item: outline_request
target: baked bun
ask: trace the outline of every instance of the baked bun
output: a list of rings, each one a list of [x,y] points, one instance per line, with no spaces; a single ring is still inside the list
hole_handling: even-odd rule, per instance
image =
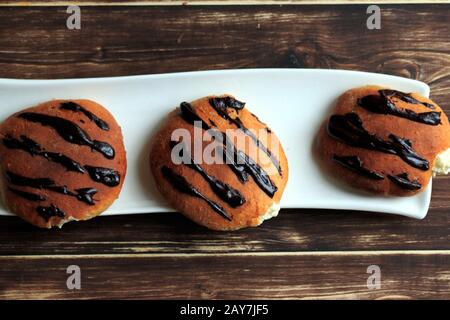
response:
[[[433,173],[448,173],[450,166],[450,154],[446,151],[450,146],[450,129],[447,116],[436,103],[416,93],[406,93],[376,86],[367,86],[349,90],[339,97],[330,117],[325,121],[318,135],[317,150],[323,165],[329,172],[356,188],[383,195],[408,196],[418,193],[426,187]]]
[[[97,216],[109,207],[119,195],[126,173],[126,156],[121,129],[111,114],[101,105],[89,100],[53,100],[14,114],[0,126],[0,166],[1,176],[0,191],[4,202],[10,210],[33,225],[44,228],[61,227],[64,223],[74,220],[86,220]]]
[[[172,205],[190,219],[199,224],[215,230],[232,230],[259,225],[265,220],[277,215],[279,210],[279,203],[288,179],[288,163],[282,147],[274,133],[254,115],[244,107],[245,103],[239,101],[229,95],[204,97],[189,104],[184,102],[175,110],[169,114],[167,119],[153,139],[150,154],[150,165],[156,184],[160,191]]]

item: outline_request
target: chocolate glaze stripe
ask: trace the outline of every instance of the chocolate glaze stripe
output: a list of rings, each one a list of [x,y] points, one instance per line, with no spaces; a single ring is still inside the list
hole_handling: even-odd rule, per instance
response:
[[[230,161],[237,170],[243,170],[246,176],[251,175],[255,182],[268,196],[272,198],[278,189],[276,185],[272,181],[267,173],[254,161],[243,152],[236,149],[236,148],[227,136],[226,134],[217,130],[217,135],[215,136],[219,139],[219,143],[222,143],[222,151],[226,158],[225,161]]]
[[[46,207],[40,206],[36,208],[37,213],[47,222],[51,219],[50,218],[55,216],[57,217],[64,218],[66,214],[60,209],[53,205],[49,206],[51,207]]]
[[[395,155],[399,157],[408,164],[414,167],[425,171],[429,169],[429,162],[425,159],[419,156],[413,149],[410,141],[396,136],[393,133],[388,136],[391,141],[386,141],[375,135],[370,133],[365,129],[359,116],[355,113],[348,113],[344,115],[333,115],[329,118],[327,129],[330,136],[351,146],[361,148],[372,150]]]
[[[405,93],[400,91],[388,89],[381,89],[383,90],[379,90],[380,95],[381,95],[387,98],[392,97],[394,97],[398,98],[403,101],[412,104],[421,104],[430,109],[435,109],[435,106],[432,104],[427,102],[423,102],[416,99],[411,96],[411,94]]]
[[[180,105],[181,115],[183,119],[187,122],[191,124],[194,124],[194,122],[199,122],[204,130],[208,130],[212,128],[211,127],[197,115],[193,109],[192,105],[186,102],[182,102]],[[211,124],[214,125],[214,122],[211,121]]]
[[[413,181],[409,180],[408,175],[407,173],[401,173],[403,174],[393,175],[388,175],[388,178],[393,182],[399,186],[405,189],[412,190],[417,190],[421,188],[421,184],[416,180]]]
[[[271,161],[277,169],[280,175],[282,175],[282,169],[277,158],[273,155],[271,151],[267,149],[265,145],[260,141],[252,131],[245,127],[239,117],[234,118],[234,119],[229,116],[227,112],[227,108],[232,108],[236,110],[240,110],[244,108],[245,103],[239,101],[231,97],[227,97],[223,98],[213,98],[209,99],[209,103],[218,114],[224,119],[234,124],[245,134],[251,138],[260,150],[261,150],[269,157]],[[235,107],[239,105],[239,108]]]
[[[238,163],[236,153],[222,146],[222,150],[217,150],[227,159],[224,159],[226,163],[239,179],[240,181],[244,182],[248,181],[248,174],[245,170],[245,166],[241,163],[243,162]],[[206,130],[214,130],[203,121],[195,112],[190,104],[186,102],[182,102],[180,105],[181,113],[181,117],[187,122],[193,125],[195,121],[200,122],[203,129]],[[223,142],[225,134],[220,132],[216,130],[221,138],[220,138]],[[234,149],[233,144],[231,148]]]
[[[70,101],[66,102],[64,102],[60,104],[60,109],[83,113],[87,118],[93,122],[101,129],[105,131],[109,131],[110,129],[108,123],[98,117],[80,105],[74,102]]]
[[[246,170],[244,162],[238,154],[235,147],[231,143],[227,148],[222,141],[230,141],[225,137],[218,138],[221,145],[217,146],[217,153],[223,155],[223,161],[228,165],[238,178],[241,182],[246,183],[249,179],[249,174]]]
[[[96,182],[102,183],[103,184],[109,187],[115,187],[119,185],[120,183],[120,177],[121,179],[119,172],[109,168],[97,167],[90,166],[86,165],[85,168],[88,172],[91,178],[92,179]]]
[[[36,189],[43,189],[51,191],[62,194],[68,196],[74,197],[78,200],[82,202],[86,203],[90,205],[95,205],[93,197],[98,191],[93,188],[84,188],[76,189],[75,192],[69,190],[67,186],[60,186],[56,185],[52,179],[46,178],[31,178],[22,176],[14,173],[10,171],[6,171],[6,177],[7,181],[12,184],[17,186],[28,187]]]
[[[30,201],[41,202],[46,200],[46,198],[45,197],[41,195],[28,192],[19,190],[9,187],[8,190],[13,193],[25,199]]]
[[[38,123],[44,126],[48,126],[52,128],[65,140],[70,143],[88,146],[104,155],[108,159],[114,159],[115,155],[115,151],[111,145],[105,142],[94,140],[82,129],[74,123],[66,119],[60,117],[31,112],[25,112],[18,115],[18,117],[32,122]]]
[[[382,95],[369,95],[358,99],[358,105],[370,112],[387,115],[388,114],[399,117],[404,118],[416,122],[435,126],[441,124],[440,113],[435,111],[429,112],[416,113],[415,111],[407,109],[401,109],[397,108],[393,102],[387,97]]]
[[[50,161],[57,163],[65,167],[68,171],[72,171],[81,173],[85,172],[84,168],[79,163],[60,153],[51,152],[43,151],[41,146],[33,140],[21,134],[20,140],[14,138],[10,136],[3,137],[3,143],[7,148],[12,149],[17,149],[22,150],[27,152],[33,156],[40,156],[45,158]]]
[[[225,211],[223,207],[222,207],[205,196],[193,186],[182,176],[178,174],[167,166],[163,166],[161,169],[162,174],[174,188],[180,192],[199,198],[203,200],[216,212],[221,216],[227,220],[232,222],[232,217]]]
[[[266,171],[262,168],[252,159],[242,151],[237,151],[239,157],[245,161],[245,166],[247,170],[253,178],[256,183],[266,194],[272,198],[278,189],[276,185],[272,182],[269,176]]]
[[[237,111],[244,109],[246,103],[229,96],[225,96],[227,97],[221,97],[211,98],[209,101],[210,105],[214,107],[214,105],[211,100],[217,100],[216,102],[224,103],[223,104],[225,108],[231,108],[236,110]],[[219,113],[225,120],[227,115],[228,117],[228,114],[223,114]]]
[[[96,182],[101,183],[107,186],[112,187],[118,186],[120,183],[120,173],[110,168],[96,167],[87,165],[83,167],[81,164],[70,158],[60,153],[58,153],[43,151],[42,147],[35,141],[23,135],[18,139],[8,136],[3,139],[3,143],[7,148],[24,150],[33,156],[42,156],[48,160],[59,164],[65,167],[69,171],[84,173],[86,169],[92,179]]]
[[[214,128],[210,128],[195,112],[190,104],[185,102],[180,105],[182,113],[182,117],[187,121],[192,124],[192,120],[197,121],[201,121],[203,128],[214,130],[215,134],[214,136],[222,145],[223,153],[226,158],[226,162],[242,182],[248,181],[248,175],[251,175],[257,184],[268,196],[272,198],[278,189],[276,185],[271,180],[266,172],[255,162],[242,152],[237,150],[233,143],[229,139],[226,134]]]
[[[215,177],[206,173],[202,167],[198,164],[194,162],[194,160],[191,155],[186,153],[181,156],[184,157],[188,157],[190,162],[183,164],[191,168],[199,173],[210,186],[214,193],[233,208],[235,208],[244,204],[246,200],[240,192],[232,187],[226,183],[219,180]],[[184,142],[179,142],[171,141],[171,148],[175,147],[176,145],[180,145],[184,153],[186,149]]]
[[[378,172],[372,171],[368,169],[363,167],[363,163],[359,157],[357,156],[339,156],[333,153],[332,160],[344,167],[352,171],[357,173],[370,179],[377,180],[383,180],[384,176]]]

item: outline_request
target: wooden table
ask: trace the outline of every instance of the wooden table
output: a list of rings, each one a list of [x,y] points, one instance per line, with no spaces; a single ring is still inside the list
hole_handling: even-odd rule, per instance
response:
[[[422,221],[380,214],[321,210],[282,210],[281,215],[258,228],[226,233],[213,232],[195,225],[178,214],[155,214],[128,216],[102,217],[87,222],[68,224],[61,230],[37,230],[16,218],[0,218],[0,297],[8,299],[25,298],[186,298],[190,299],[231,298],[242,299],[265,298],[368,298],[450,298],[450,177],[434,180],[432,202],[427,218]],[[60,78],[113,76],[213,69],[274,67],[289,68],[336,68],[386,73],[421,80],[431,85],[432,98],[450,112],[450,5],[382,5],[382,30],[367,30],[367,5],[328,5],[174,6],[156,6],[151,0],[144,6],[117,6],[115,1],[103,1],[102,5],[82,7],[82,30],[66,30],[66,6],[41,6],[25,7],[1,1],[11,6],[0,7],[0,77],[35,78]],[[68,290],[66,267],[78,264],[82,272],[82,290]],[[381,290],[369,290],[367,284],[369,264],[381,267]]]

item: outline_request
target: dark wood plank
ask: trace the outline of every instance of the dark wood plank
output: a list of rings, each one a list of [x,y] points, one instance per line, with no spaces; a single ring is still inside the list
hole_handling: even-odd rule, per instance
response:
[[[62,230],[39,230],[14,217],[0,219],[0,255],[33,255],[44,254],[48,255],[79,254],[164,253],[193,253],[260,252],[330,251],[345,250],[363,250],[450,249],[449,233],[450,219],[447,209],[431,210],[429,217],[422,221],[373,213],[356,213],[340,211],[304,210],[283,210],[278,217],[266,222],[261,227],[233,232],[215,232],[196,225],[186,219],[179,214],[167,213],[130,216],[101,217],[87,222],[67,224]]]
[[[171,213],[155,213],[144,215],[101,217],[86,222],[68,224],[61,230],[39,230],[15,217],[0,217],[0,255],[11,255],[114,254],[137,253],[191,253],[270,252],[322,251],[363,250],[410,250],[414,249],[429,250],[435,249],[450,250],[450,216],[450,198],[448,194],[450,178],[436,179],[433,188],[433,198],[428,216],[423,220],[418,220],[385,214],[314,210],[283,210],[278,217],[266,222],[261,227],[233,232],[214,232],[193,224],[179,214]]]
[[[360,4],[362,3],[373,4],[373,0],[76,0],[69,3],[85,6],[98,5],[112,6],[117,5],[131,5],[150,6],[173,5],[256,5],[271,5],[269,4],[281,5],[285,4],[292,5],[336,4]],[[59,0],[29,0],[25,2],[20,0],[0,0],[0,5],[11,6],[58,6],[65,5],[67,2]],[[432,4],[441,3],[446,3],[446,0],[378,0],[377,4],[394,4],[428,3]]]
[[[389,5],[382,6],[382,30],[366,30],[366,5],[344,6],[229,6],[193,7],[189,6],[149,7],[85,7],[82,11],[82,30],[68,31],[65,26],[66,7],[35,8],[5,7],[0,9],[0,77],[38,78],[57,78],[107,76],[230,68],[269,67],[339,68],[388,73],[422,80],[432,85],[433,98],[446,106],[450,81],[449,49],[450,36],[447,22],[450,18],[449,5],[413,5],[409,6]]]
[[[122,256],[67,256],[58,258],[45,256],[32,258],[12,257],[0,257],[0,298],[16,299],[110,298],[185,299],[254,299],[337,298],[342,299],[431,298],[447,298],[450,294],[449,279],[450,251],[444,252],[415,252],[366,254],[357,252],[345,254],[321,253],[304,253],[269,255],[262,254],[232,255],[168,255]],[[75,264],[81,268],[81,290],[69,291],[66,286],[66,267]],[[381,270],[381,290],[371,290],[367,289],[367,269],[368,265],[378,265]]]

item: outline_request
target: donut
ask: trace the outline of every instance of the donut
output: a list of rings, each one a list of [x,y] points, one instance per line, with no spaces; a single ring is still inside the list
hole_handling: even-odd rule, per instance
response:
[[[60,227],[67,222],[91,219],[106,210],[118,197],[122,187],[127,167],[126,156],[121,129],[110,112],[96,102],[88,100],[52,100],[24,110],[12,115],[0,125],[0,193],[4,204],[12,212],[26,221],[38,227],[45,228]]]
[[[438,174],[447,174],[450,170],[450,130],[448,118],[438,104],[417,93],[407,93],[379,86],[365,86],[346,91],[338,99],[330,115],[324,122],[319,131],[316,142],[316,148],[320,164],[331,175],[355,188],[376,194],[388,196],[411,196],[424,190],[432,176]]]
[[[182,102],[178,108],[171,112],[152,139],[149,156],[150,168],[157,187],[162,194],[174,208],[198,224],[213,230],[225,231],[258,226],[264,221],[277,215],[280,208],[280,201],[288,179],[288,163],[282,147],[275,133],[246,108],[246,104],[229,95],[203,97],[190,103]]]

